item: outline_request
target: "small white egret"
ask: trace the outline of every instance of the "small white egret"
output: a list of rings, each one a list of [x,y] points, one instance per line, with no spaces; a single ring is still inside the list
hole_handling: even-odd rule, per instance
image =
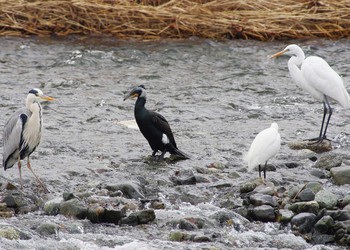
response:
[[[321,58],[316,56],[312,56],[305,58],[305,55],[303,51],[298,45],[293,44],[287,46],[285,49],[271,56],[273,58],[283,55],[283,54],[291,56],[288,62],[288,66],[290,74],[293,79],[299,87],[308,92],[316,99],[323,102],[324,112],[319,136],[313,139],[316,143],[321,142],[325,139],[328,126],[332,113],[332,109],[329,102],[332,99],[339,103],[343,108],[350,108],[350,98],[349,94],[345,88],[341,77],[330,67],[326,61]],[[324,127],[325,119],[328,112],[330,112],[326,123]]]
[[[33,174],[44,191],[48,192],[48,190],[31,168],[29,157],[40,143],[43,119],[42,118],[42,108],[39,102],[42,101],[51,101],[55,99],[44,95],[40,89],[35,88],[30,90],[27,96],[26,103],[26,107],[18,110],[14,114],[10,116],[9,120],[5,123],[3,135],[3,165],[5,170],[12,167],[17,161],[19,170],[21,189],[23,189],[23,185],[21,171],[21,161],[27,156],[27,167]]]
[[[266,179],[266,171],[267,161],[275,156],[279,150],[281,145],[281,139],[280,135],[278,131],[278,127],[277,123],[272,123],[270,127],[258,133],[258,134],[253,141],[247,154],[245,157],[245,159],[248,164],[248,171],[253,170],[257,165],[259,168],[259,177],[261,177],[261,164],[265,164],[263,171],[264,173],[264,179]]]

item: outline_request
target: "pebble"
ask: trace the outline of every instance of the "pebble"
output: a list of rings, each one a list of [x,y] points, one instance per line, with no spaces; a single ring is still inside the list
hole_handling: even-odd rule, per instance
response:
[[[335,167],[331,169],[330,173],[334,181],[337,185],[341,185],[350,184],[350,166],[344,166],[342,167]]]
[[[334,221],[332,217],[328,215],[324,216],[315,224],[315,229],[319,232],[323,234],[328,234],[334,225]]]
[[[265,222],[272,221],[272,222],[275,221],[275,217],[276,217],[274,208],[272,206],[266,205],[262,205],[260,206],[254,207],[253,211],[253,215],[255,218],[257,220]]]
[[[302,201],[310,201],[314,200],[315,196],[315,193],[309,188],[305,188],[307,189],[302,190],[298,195],[297,197]]]
[[[254,194],[249,197],[250,201],[251,204],[255,206],[265,205],[269,205],[273,207],[277,207],[278,206],[278,202],[276,197],[270,195],[266,195],[261,193],[258,193]]]
[[[290,221],[294,215],[294,214],[291,210],[285,209],[281,209],[279,210],[278,211],[277,220],[280,222],[285,223],[290,222]]]
[[[319,210],[319,204],[315,201],[310,201],[306,202],[298,202],[294,203],[289,206],[288,205],[288,209],[292,211],[297,214],[305,212],[309,213],[318,214]]]
[[[274,183],[270,182],[265,182],[264,184],[260,185],[257,186],[254,190],[255,192],[268,195],[272,195],[276,192]]]
[[[44,236],[48,236],[50,235],[57,234],[59,229],[59,225],[55,224],[57,223],[49,222],[43,222],[36,228],[36,232]]]
[[[314,226],[316,222],[316,215],[312,213],[303,212],[294,216],[291,221],[292,229],[296,230],[301,233],[307,233],[311,231],[311,230]]]
[[[319,204],[320,208],[332,209],[333,208],[337,205],[338,199],[338,198],[336,195],[329,191],[325,190],[322,190],[318,192],[315,197],[315,201]]]
[[[339,167],[342,163],[342,157],[339,155],[334,153],[330,153],[321,156],[314,165],[315,168],[330,170],[335,167]]]

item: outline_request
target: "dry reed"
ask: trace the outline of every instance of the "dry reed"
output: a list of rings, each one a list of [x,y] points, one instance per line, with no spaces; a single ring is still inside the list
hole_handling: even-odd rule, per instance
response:
[[[74,34],[90,35],[88,34],[110,35],[123,39],[131,39],[187,38],[193,36],[218,39],[231,39],[235,38],[265,40],[269,40],[289,38],[303,38],[324,37],[333,39],[346,38],[350,36],[350,0],[227,0],[44,0],[0,0],[0,35],[31,35],[48,36],[52,35],[63,36]]]

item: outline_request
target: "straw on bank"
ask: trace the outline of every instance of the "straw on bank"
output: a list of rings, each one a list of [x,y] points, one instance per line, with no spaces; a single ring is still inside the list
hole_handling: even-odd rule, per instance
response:
[[[110,35],[123,39],[138,39],[185,38],[195,36],[204,38],[225,39],[241,38],[246,39],[269,40],[289,38],[304,38],[323,37],[337,39],[350,36],[350,0],[344,0],[239,0],[101,0],[48,0],[44,1],[30,0],[0,0],[0,35],[9,35],[14,36],[29,35],[48,36],[52,35],[63,36],[74,34],[87,35],[93,34],[102,35]]]

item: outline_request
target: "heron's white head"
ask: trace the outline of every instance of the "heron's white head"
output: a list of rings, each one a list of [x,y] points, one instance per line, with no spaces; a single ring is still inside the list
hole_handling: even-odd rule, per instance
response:
[[[41,90],[37,88],[34,88],[30,90],[27,96],[27,106],[35,102],[47,101],[51,101],[55,100],[54,98],[44,95],[42,91]]]
[[[281,51],[276,53],[269,58],[271,58],[280,57],[278,56],[286,55],[290,56],[305,57],[303,50],[297,45],[295,44],[290,44],[292,45],[288,45],[285,49]]]
[[[124,97],[124,101],[130,98],[139,98],[141,97],[146,98],[146,92],[145,87],[144,85],[140,85],[140,86],[134,88]]]

